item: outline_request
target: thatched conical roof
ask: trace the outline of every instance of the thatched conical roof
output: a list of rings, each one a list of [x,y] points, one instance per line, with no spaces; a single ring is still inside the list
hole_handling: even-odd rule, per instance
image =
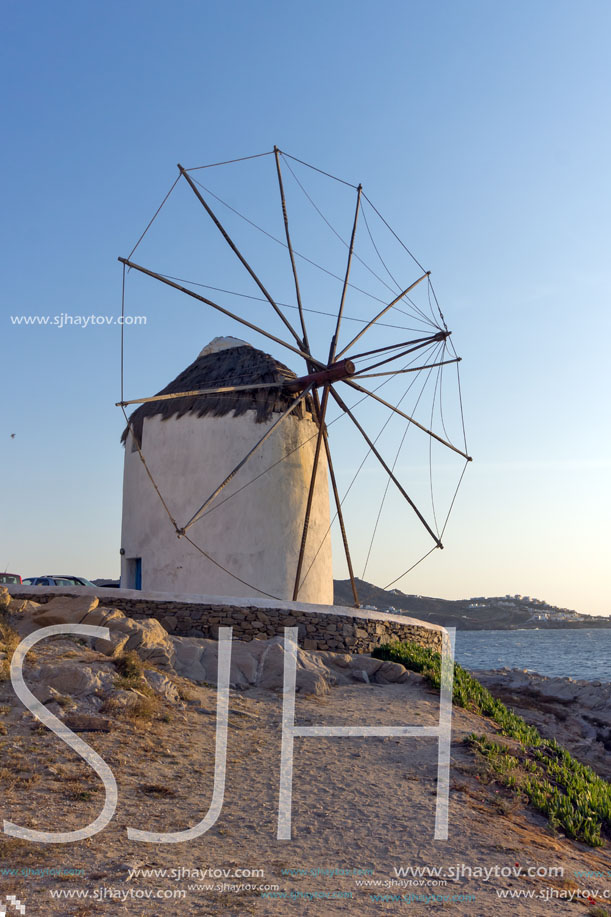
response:
[[[145,418],[160,415],[163,420],[194,412],[198,417],[227,415],[240,416],[251,410],[255,412],[256,423],[268,421],[273,413],[282,413],[297,396],[281,387],[286,382],[296,378],[295,373],[271,356],[242,342],[239,346],[233,346],[210,352],[208,347],[170,383],[157,394],[167,394],[226,385],[242,385],[260,383],[278,382],[279,388],[257,389],[208,395],[192,396],[142,404],[130,415],[130,423],[138,442],[142,442],[142,429]],[[303,417],[305,412],[313,414],[312,402],[309,397],[294,410],[297,417]],[[123,432],[121,440],[125,444],[129,430],[129,425]]]

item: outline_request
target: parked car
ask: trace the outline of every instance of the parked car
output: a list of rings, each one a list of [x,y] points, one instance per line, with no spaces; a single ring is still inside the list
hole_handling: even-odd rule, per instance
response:
[[[22,581],[24,585],[32,585],[37,586],[41,585],[54,586],[84,586],[96,588],[94,584],[86,578],[69,575],[42,575],[44,576],[26,578]]]
[[[22,580],[21,576],[16,574],[4,572],[5,573],[0,573],[0,585],[17,584],[21,584]]]

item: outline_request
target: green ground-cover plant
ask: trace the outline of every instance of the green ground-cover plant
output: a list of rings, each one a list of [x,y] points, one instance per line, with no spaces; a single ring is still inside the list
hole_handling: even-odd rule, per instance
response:
[[[605,782],[598,778],[593,783],[586,774],[582,780],[572,769],[549,771],[537,761],[513,754],[513,750],[482,735],[472,734],[464,740],[481,755],[498,781],[515,792],[525,796],[533,806],[547,816],[552,827],[560,828],[570,837],[581,840],[592,846],[600,846],[602,842],[601,832],[605,819],[604,812],[608,802],[608,792],[604,793]],[[574,762],[578,769],[584,766]]]
[[[525,795],[534,806],[548,817],[552,826],[564,830],[568,836],[595,846],[601,846],[603,835],[611,836],[611,785],[587,766],[574,759],[569,752],[555,741],[543,738],[536,727],[530,725],[496,698],[460,665],[454,664],[453,699],[455,704],[492,719],[499,728],[501,734],[517,741],[517,749],[493,742],[480,735],[469,736],[467,741],[485,759],[499,781],[516,792]],[[435,688],[441,684],[441,654],[410,642],[398,642],[375,648],[373,657],[399,662],[412,671],[420,672]]]

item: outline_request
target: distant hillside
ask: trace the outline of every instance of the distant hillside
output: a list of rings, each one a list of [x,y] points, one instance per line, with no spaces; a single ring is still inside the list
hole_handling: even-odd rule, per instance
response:
[[[385,590],[357,578],[356,583],[361,605],[375,606],[379,611],[402,612],[432,623],[464,630],[485,630],[531,628],[556,628],[611,627],[611,619],[583,615],[564,609],[559,609],[539,602],[534,609],[530,603],[539,601],[527,599],[522,602],[517,597],[513,605],[508,604],[504,598],[487,598],[456,600],[448,600],[404,593],[399,590]],[[353,605],[352,589],[349,580],[334,580],[334,602],[339,605]]]

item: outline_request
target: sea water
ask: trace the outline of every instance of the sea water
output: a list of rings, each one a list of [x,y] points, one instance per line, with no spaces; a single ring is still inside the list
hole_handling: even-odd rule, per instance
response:
[[[499,669],[505,667],[530,670],[549,677],[568,677],[592,681],[611,682],[611,628],[594,628],[590,629],[536,629],[477,631],[456,631],[456,661],[468,670],[479,669]]]

